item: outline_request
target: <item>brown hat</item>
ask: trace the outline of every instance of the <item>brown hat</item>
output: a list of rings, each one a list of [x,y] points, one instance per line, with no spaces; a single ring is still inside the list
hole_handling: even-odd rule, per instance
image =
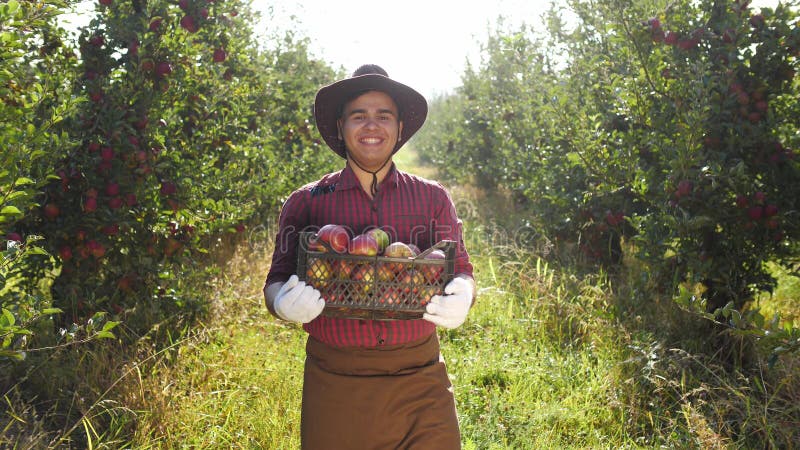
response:
[[[428,108],[425,98],[415,90],[403,84],[389,78],[385,70],[376,65],[364,65],[357,69],[351,77],[333,83],[322,88],[317,92],[314,105],[314,113],[317,127],[322,137],[330,148],[343,158],[346,158],[346,151],[343,140],[339,138],[337,122],[341,115],[344,104],[361,94],[370,91],[380,91],[386,93],[394,100],[398,107],[400,119],[403,124],[402,134],[393,152],[399,150],[405,142],[421,128],[425,121]]]

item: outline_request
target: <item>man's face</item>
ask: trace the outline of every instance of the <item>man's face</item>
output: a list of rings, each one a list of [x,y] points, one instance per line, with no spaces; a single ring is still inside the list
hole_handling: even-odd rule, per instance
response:
[[[402,131],[402,124],[399,120],[398,108],[393,100],[388,94],[378,91],[369,91],[349,102],[344,107],[342,116],[339,120],[339,133],[349,151],[349,156],[365,169],[370,170],[378,170],[391,155]]]

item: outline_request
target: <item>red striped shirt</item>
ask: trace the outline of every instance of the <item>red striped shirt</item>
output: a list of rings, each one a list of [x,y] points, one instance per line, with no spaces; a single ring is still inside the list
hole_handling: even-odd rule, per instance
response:
[[[458,219],[451,196],[439,183],[400,171],[393,165],[380,185],[374,200],[363,190],[350,167],[328,175],[293,192],[282,207],[271,267],[265,285],[286,281],[296,270],[298,237],[300,231],[315,231],[325,224],[338,224],[347,227],[352,235],[357,235],[370,227],[379,226],[389,233],[391,240],[414,244],[424,250],[442,239],[457,241],[455,273],[472,276],[472,266],[463,243],[462,222]],[[304,325],[304,329],[315,338],[329,345],[338,347],[351,346],[369,347],[400,344],[420,339],[435,332],[435,325],[423,319],[413,320],[381,321],[338,318],[321,316]]]

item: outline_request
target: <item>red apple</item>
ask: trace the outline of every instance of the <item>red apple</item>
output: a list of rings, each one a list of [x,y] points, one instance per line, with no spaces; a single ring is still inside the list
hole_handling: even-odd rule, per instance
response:
[[[103,147],[100,151],[100,155],[102,160],[105,161],[111,161],[114,157],[114,150],[110,147]]]
[[[681,180],[678,184],[675,196],[679,198],[687,196],[691,194],[693,190],[693,183],[688,180]]]
[[[351,254],[366,256],[376,256],[378,252],[378,244],[373,236],[365,234],[361,234],[352,239],[349,250]]]
[[[44,206],[43,211],[44,216],[49,220],[53,220],[57,218],[60,214],[60,208],[54,203],[49,203]]]
[[[110,182],[105,186],[105,191],[106,195],[111,196],[115,196],[119,194],[120,190],[120,186],[118,183],[114,182]]]
[[[170,74],[172,73],[172,66],[167,62],[162,62],[164,61],[157,63],[155,67],[155,71],[156,75],[160,78]]]
[[[6,235],[6,239],[9,241],[20,242],[24,241],[22,237],[19,233],[15,232],[11,232]]]
[[[180,26],[185,29],[189,32],[194,33],[199,30],[198,29],[192,17],[188,15],[186,15],[181,18],[180,22]]]
[[[108,201],[108,206],[112,209],[118,209],[122,207],[124,202],[122,198],[118,196],[117,196],[110,198]]]
[[[169,181],[162,181],[160,189],[160,193],[162,196],[166,196],[174,194],[177,192],[177,186],[173,183]]]
[[[326,243],[337,253],[343,253],[347,252],[350,242],[348,231],[343,226],[332,224],[327,224],[320,228],[313,240]],[[325,246],[317,244],[319,248],[322,247],[321,251],[325,251]]]
[[[397,304],[402,301],[402,297],[401,293],[397,290],[392,288],[387,288],[381,292],[378,302],[382,304]]]
[[[426,264],[421,267],[422,272],[425,276],[425,279],[430,282],[435,282],[439,280],[444,270],[444,266],[440,265],[430,265]],[[426,255],[424,259],[429,260],[440,260],[442,261],[446,259],[446,255],[443,250],[435,249]]]
[[[400,280],[402,284],[402,292],[407,293],[414,293],[418,292],[419,288],[425,284],[425,277],[422,272],[412,269],[406,269],[401,272],[400,276]]]
[[[149,30],[155,32],[156,30],[157,32],[160,27],[163,19],[159,17],[157,18],[152,19],[149,25]]]
[[[750,207],[747,211],[747,214],[750,219],[755,220],[762,218],[763,214],[763,210],[761,206],[752,206],[754,207]]]
[[[377,268],[377,276],[378,280],[385,282],[389,281],[393,281],[395,277],[395,272],[391,263],[380,263]]]
[[[113,236],[119,233],[120,228],[118,224],[114,223],[102,227],[101,231],[102,233],[108,236]]]
[[[766,204],[768,205],[764,206],[763,213],[765,217],[770,217],[775,216],[778,212],[779,210],[777,206],[773,204]]]
[[[64,246],[60,247],[59,252],[59,256],[61,257],[62,261],[67,261],[71,260],[73,256],[72,249],[68,246]]]
[[[106,250],[103,245],[94,240],[87,241],[86,247],[91,255],[96,258],[100,258],[104,256]]]
[[[342,259],[338,259],[333,264],[333,269],[335,277],[342,280],[350,279],[355,266],[353,262]]]
[[[744,209],[748,206],[748,198],[744,195],[738,195],[736,198],[736,203],[737,207]]]
[[[226,51],[222,48],[218,48],[214,50],[213,55],[213,61],[216,63],[220,63],[225,61],[227,57]]]

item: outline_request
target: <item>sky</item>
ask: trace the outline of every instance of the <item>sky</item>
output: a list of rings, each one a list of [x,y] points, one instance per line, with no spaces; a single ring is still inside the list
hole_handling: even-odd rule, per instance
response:
[[[516,29],[523,22],[540,24],[540,15],[548,8],[549,0],[409,0],[392,3],[376,3],[353,0],[312,0],[294,1],[254,0],[253,6],[264,12],[271,4],[275,24],[292,24],[301,35],[309,37],[313,54],[336,68],[341,67],[349,74],[362,64],[373,63],[382,66],[392,78],[416,89],[427,97],[450,92],[461,84],[461,76],[468,60],[477,65],[480,61],[480,46],[496,26],[498,16],[505,16],[505,29]]]
[[[253,5],[266,19],[262,30],[254,30],[260,35],[292,30],[309,39],[312,55],[349,74],[362,64],[369,63],[381,65],[392,78],[416,89],[429,99],[437,95],[450,93],[461,84],[461,78],[468,60],[475,66],[480,65],[481,45],[497,26],[497,17],[504,17],[503,29],[518,29],[522,22],[541,30],[541,15],[547,10],[550,0],[408,0],[392,3],[378,3],[353,0],[253,0]],[[754,0],[751,7],[775,6],[778,0]],[[83,19],[71,16],[64,19],[76,23],[87,22],[92,14],[84,14]],[[96,0],[84,0],[83,8],[91,12]]]

